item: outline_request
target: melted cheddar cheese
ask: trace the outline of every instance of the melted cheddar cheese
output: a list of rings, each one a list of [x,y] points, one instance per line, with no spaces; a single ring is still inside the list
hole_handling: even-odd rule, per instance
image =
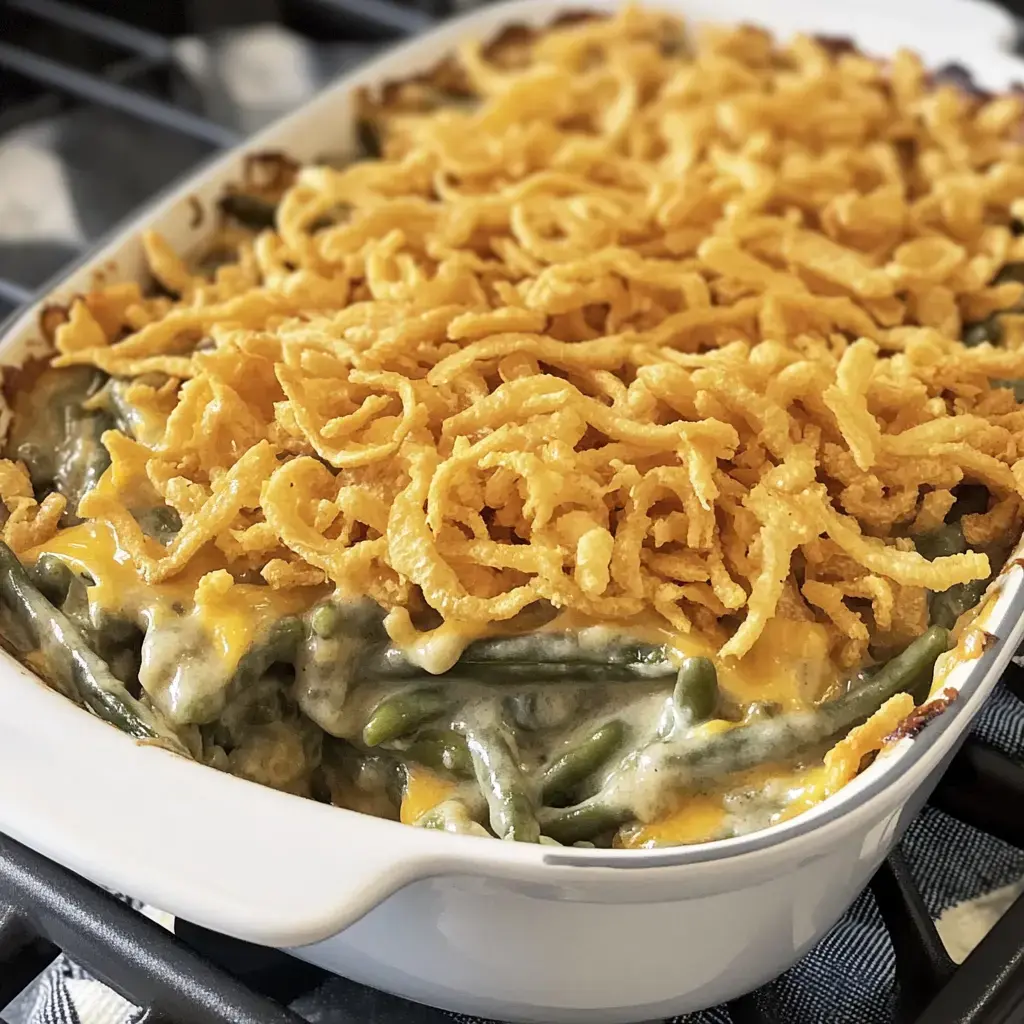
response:
[[[826,794],[825,769],[820,765],[783,769],[775,765],[767,765],[731,779],[726,784],[707,793],[684,796],[673,810],[649,823],[623,827],[616,837],[615,844],[619,848],[638,849],[705,842],[753,831],[795,816],[819,802]]]
[[[192,617],[207,635],[222,665],[233,670],[246,650],[281,617],[303,612],[313,601],[309,588],[275,590],[268,586],[238,583],[223,591],[206,590],[196,600],[199,581],[206,574],[223,567],[215,553],[200,553],[175,579],[159,584],[146,584],[131,565],[129,554],[118,548],[110,525],[92,521],[63,530],[44,545],[24,553],[23,559],[28,565],[46,551],[58,556],[78,574],[87,573],[96,583],[87,590],[91,608],[121,614],[157,628],[174,618]]]
[[[672,845],[691,844],[721,837],[727,823],[727,815],[721,795],[713,796],[696,796],[684,802],[674,811],[656,822],[624,830],[617,836],[615,846],[627,849],[641,849]]]
[[[407,781],[400,809],[400,821],[405,824],[414,824],[424,815],[457,794],[458,786],[454,781],[443,778],[429,770],[415,765],[410,765],[407,770]]]
[[[785,710],[799,710],[817,702],[839,683],[839,674],[829,655],[829,638],[827,628],[818,622],[771,619],[766,625],[761,635],[749,653],[739,661],[717,662],[720,685],[738,703],[746,705],[761,701],[779,704]]]
[[[139,679],[154,704],[175,724],[210,721],[216,716],[226,696],[228,686],[244,654],[263,639],[282,617],[301,613],[322,595],[318,588],[274,589],[266,585],[237,583],[225,572],[217,551],[211,547],[194,557],[183,572],[166,582],[150,585],[139,576],[128,554],[117,546],[114,530],[107,523],[92,521],[59,531],[49,542],[22,554],[28,565],[45,552],[58,556],[77,574],[87,574],[93,582],[86,590],[91,618],[97,623],[106,615],[130,621],[144,630]]]

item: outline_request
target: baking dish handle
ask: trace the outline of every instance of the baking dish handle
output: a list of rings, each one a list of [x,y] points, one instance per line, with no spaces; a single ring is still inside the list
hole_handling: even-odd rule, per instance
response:
[[[211,929],[260,944],[294,947],[322,939],[348,926],[406,883],[450,868],[472,837],[443,836],[278,792],[205,767],[165,751],[136,743],[45,687],[4,653],[0,662],[0,831],[104,886]]]

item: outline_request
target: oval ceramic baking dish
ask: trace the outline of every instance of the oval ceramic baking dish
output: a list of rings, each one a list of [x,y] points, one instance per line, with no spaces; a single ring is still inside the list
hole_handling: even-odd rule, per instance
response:
[[[641,1021],[680,1013],[735,997],[783,971],[826,932],[858,893],[924,801],[1024,633],[1024,571],[1016,562],[1019,549],[993,587],[979,622],[990,640],[974,659],[957,664],[943,683],[958,692],[952,710],[890,748],[841,792],[800,817],[747,836],[669,850],[607,851],[489,842],[415,829],[271,791],[134,742],[76,708],[4,654],[0,663],[0,829],[90,878],[210,928],[273,946],[382,989],[449,1009],[518,1021]],[[750,0],[663,4],[693,21],[754,21],[779,34],[802,31],[851,37],[869,52],[885,53],[909,44],[932,65],[954,60],[973,72],[980,85],[999,90],[1024,77],[1024,65],[999,51],[1013,38],[1012,23],[993,7],[959,0],[927,5],[931,31],[918,28],[924,5],[907,3],[896,17],[880,0],[850,8],[790,0],[765,7]],[[486,8],[397,49],[340,82],[314,102],[250,142],[247,151],[282,150],[302,160],[351,147],[354,89],[424,70],[466,36],[488,37],[510,23],[545,24],[563,10],[550,0],[526,0]],[[226,155],[152,207],[55,289],[49,300],[65,300],[97,277],[128,279],[142,275],[139,232],[153,226],[183,251],[202,238],[196,207],[211,208],[227,182],[239,178],[244,152]],[[0,360],[15,365],[40,346],[37,322],[41,306],[26,312],[4,335]]]

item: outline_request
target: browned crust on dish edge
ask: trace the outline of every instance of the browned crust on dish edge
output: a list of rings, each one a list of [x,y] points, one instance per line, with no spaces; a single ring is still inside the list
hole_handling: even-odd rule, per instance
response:
[[[946,687],[939,696],[915,708],[884,741],[887,744],[893,744],[902,739],[915,737],[926,727],[928,723],[942,714],[959,698],[959,692],[951,687]]]

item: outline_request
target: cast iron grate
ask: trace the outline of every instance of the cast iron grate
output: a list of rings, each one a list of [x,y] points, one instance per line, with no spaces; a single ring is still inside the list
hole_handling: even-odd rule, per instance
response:
[[[101,106],[196,141],[198,155],[235,143],[239,133],[193,105],[176,76],[171,38],[186,32],[212,32],[241,22],[275,21],[307,36],[372,42],[418,32],[449,11],[450,0],[192,0],[175,4],[154,4],[146,0],[0,0],[0,134],[74,105]],[[242,943],[178,920],[174,936],[109,894],[9,838],[0,836],[0,1008],[6,1005],[62,952],[133,1002],[148,1009],[147,1024],[296,1024],[302,1019],[286,1005],[319,985],[327,975],[282,953]],[[896,852],[870,884],[895,950],[900,1024],[1003,1024],[1024,1019],[1024,896],[1016,902],[960,968],[950,960],[903,858]],[[1024,767],[973,738],[962,748],[932,799],[933,805],[960,820],[1024,850]],[[345,982],[337,992],[333,1019],[394,1024],[442,1024],[448,1015]],[[33,287],[0,274],[0,316],[31,300]],[[749,995],[728,1005],[734,1024],[772,1024]],[[1004,683],[1024,699],[1024,669],[1011,665]]]

